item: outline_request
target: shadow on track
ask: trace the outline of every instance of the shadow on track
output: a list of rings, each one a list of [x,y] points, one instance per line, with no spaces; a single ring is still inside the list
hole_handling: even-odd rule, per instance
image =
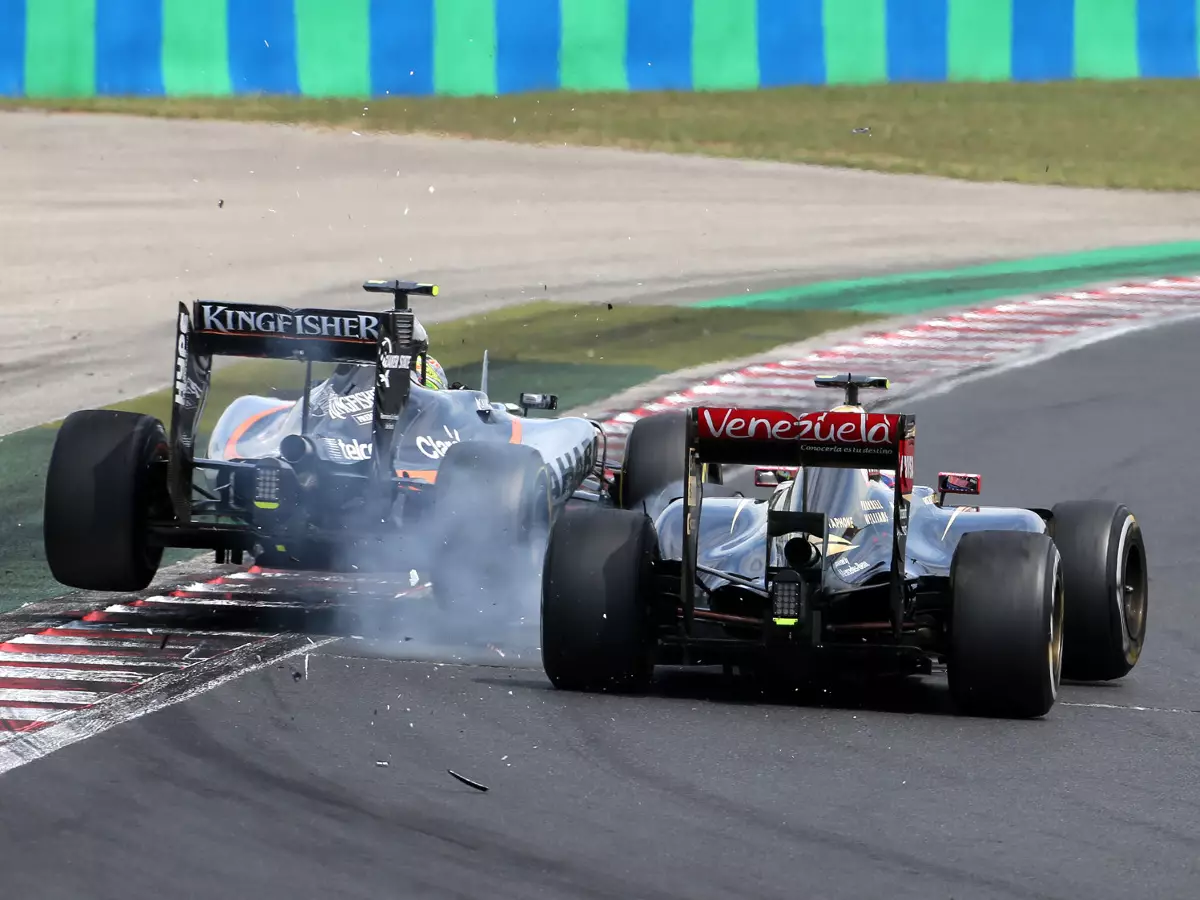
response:
[[[647,697],[670,701],[707,702],[732,705],[787,708],[834,709],[918,715],[956,716],[943,676],[932,676],[865,680],[827,679],[809,684],[765,688],[750,678],[726,675],[716,668],[685,669],[661,668]],[[555,688],[544,678],[498,678],[481,674],[472,681],[479,684],[513,687],[517,685],[526,690],[555,692]]]

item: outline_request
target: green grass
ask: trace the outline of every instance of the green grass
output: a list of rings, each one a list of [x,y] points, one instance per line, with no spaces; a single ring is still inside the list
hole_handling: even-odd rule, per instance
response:
[[[825,331],[867,322],[873,315],[830,311],[741,310],[541,303],[514,307],[428,326],[433,355],[445,366],[449,377],[477,388],[484,349],[489,350],[489,390],[495,400],[515,400],[520,391],[557,392],[563,410],[603,398],[667,372],[702,363],[748,355]],[[58,422],[0,437],[0,613],[28,601],[67,592],[53,581],[45,565],[42,548],[41,513],[44,477]],[[203,448],[219,414],[233,398],[248,392],[294,398],[303,387],[303,366],[296,362],[255,360],[232,363],[215,372],[197,447]],[[148,413],[169,423],[171,391],[165,390],[115,404],[111,408]],[[189,550],[170,554],[172,560],[191,554]]]
[[[1039,84],[1003,83],[805,87],[722,93],[535,94],[492,97],[375,98],[370,100],[269,97],[196,99],[128,98],[0,101],[0,109],[29,108],[125,113],[154,116],[304,123],[368,131],[415,132],[538,143],[595,145],[812,163],[973,179],[1105,187],[1200,190],[1200,167],[1195,165],[1193,148],[1200,145],[1200,80],[1085,81]]]

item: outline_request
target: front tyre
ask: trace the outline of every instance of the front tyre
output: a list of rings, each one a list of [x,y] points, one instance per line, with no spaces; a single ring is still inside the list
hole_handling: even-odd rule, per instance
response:
[[[658,540],[651,519],[639,512],[596,507],[567,508],[553,527],[545,560],[541,616],[543,666],[552,683],[561,690],[639,692],[650,686],[655,663],[655,641],[652,617],[652,570]]]
[[[168,458],[168,444],[162,422],[150,416],[113,410],[86,410],[73,413],[65,419],[56,437],[47,474],[44,502],[43,530],[46,559],[54,579],[67,586],[84,590],[130,592],[142,590],[151,583],[161,562],[164,548],[150,544],[147,523],[152,511],[167,511],[165,477],[158,477],[163,468],[153,464]]]
[[[1030,532],[986,531],[964,534],[956,548],[951,567],[952,612],[950,626],[950,649],[947,668],[951,693],[960,711],[969,715],[1030,718],[1046,715],[1056,700],[1061,678],[1063,654],[1064,580],[1059,552],[1049,534]]]
[[[1072,680],[1095,681],[1119,679],[1129,673],[1139,660],[1145,640],[1148,606],[1148,577],[1144,543],[1139,523],[1123,504],[1101,500],[1063,502],[1053,507],[1050,529],[1061,556],[1067,595],[1065,625],[1064,677]]]

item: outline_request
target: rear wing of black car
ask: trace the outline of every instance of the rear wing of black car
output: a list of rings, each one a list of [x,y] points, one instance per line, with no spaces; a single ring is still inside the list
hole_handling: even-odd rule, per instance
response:
[[[686,478],[684,487],[683,600],[686,622],[694,606],[694,575],[698,558],[699,523],[703,493],[702,466],[707,463],[788,467],[890,469],[896,472],[893,517],[892,575],[894,624],[900,623],[908,510],[913,487],[915,432],[915,418],[910,415],[847,411],[791,412],[780,409],[713,407],[693,407],[689,412],[686,448]],[[768,535],[776,537],[795,532],[807,532],[825,540],[826,525],[824,512],[791,512],[772,509],[768,514]]]
[[[178,310],[168,477],[169,492],[177,519],[190,521],[196,434],[211,383],[212,357],[227,356],[301,361],[309,365],[301,401],[307,423],[312,362],[332,362],[368,365],[374,361],[376,369],[373,425],[376,466],[390,462],[396,424],[407,402],[411,381],[407,371],[419,349],[414,342],[415,318],[407,303],[409,294],[437,295],[437,286],[398,281],[369,281],[364,284],[365,291],[393,293],[394,309],[384,311],[302,308],[196,300],[190,309],[181,303]]]
[[[229,303],[198,300],[193,305],[190,324],[194,338],[194,351],[197,355],[226,356],[330,362],[364,363],[373,360],[385,313],[359,310],[340,310],[305,308],[297,309],[273,306]]]

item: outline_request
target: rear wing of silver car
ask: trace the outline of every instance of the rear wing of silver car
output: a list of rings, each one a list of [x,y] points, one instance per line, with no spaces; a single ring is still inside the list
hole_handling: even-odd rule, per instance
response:
[[[890,469],[896,472],[891,578],[893,590],[892,613],[897,629],[901,620],[903,596],[902,586],[909,505],[913,488],[915,433],[915,418],[909,415],[858,411],[792,412],[780,409],[713,407],[694,407],[689,410],[684,493],[684,521],[682,594],[685,628],[689,628],[694,604],[694,579],[698,557],[699,524],[703,494],[702,466],[707,463],[788,467]],[[770,510],[767,525],[769,539],[793,533],[808,533],[825,541],[826,523],[823,511]]]
[[[395,308],[383,311],[301,308],[196,300],[190,309],[181,303],[178,309],[168,472],[168,486],[174,512],[180,521],[190,521],[196,433],[211,384],[212,357],[225,356],[303,361],[306,365],[305,385],[301,397],[303,420],[307,428],[312,362],[332,362],[368,365],[374,362],[376,370],[373,423],[374,461],[385,468],[390,461],[396,424],[407,403],[412,383],[407,371],[421,348],[413,341],[417,322],[407,303],[409,294],[437,295],[437,286],[397,281],[368,281],[363,288],[369,292],[392,293]]]

